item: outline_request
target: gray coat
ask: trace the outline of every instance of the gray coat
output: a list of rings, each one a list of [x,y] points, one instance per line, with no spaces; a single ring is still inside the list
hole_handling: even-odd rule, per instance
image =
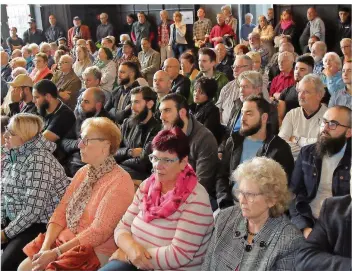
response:
[[[286,217],[282,216],[275,218],[269,218],[259,233],[255,236],[250,246],[244,236],[247,234],[246,225],[246,219],[242,216],[240,207],[237,205],[220,211],[216,219],[215,226],[210,244],[201,270],[203,271],[212,270],[224,271],[229,270],[234,271],[239,265],[239,271],[270,270],[294,270],[295,262],[295,256],[299,247],[304,244],[304,239],[301,233]]]
[[[149,86],[153,86],[153,77],[155,73],[159,70],[160,64],[160,53],[151,48],[146,52],[142,51],[138,53],[138,59],[141,65],[141,71],[143,76],[147,81]]]

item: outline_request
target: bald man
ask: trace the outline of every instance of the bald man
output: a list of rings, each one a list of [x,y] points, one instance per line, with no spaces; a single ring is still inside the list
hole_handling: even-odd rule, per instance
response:
[[[318,37],[320,41],[325,41],[325,25],[323,21],[318,15],[316,9],[312,7],[310,7],[307,11],[307,17],[308,21],[306,27],[302,33],[299,40],[302,52],[304,50],[304,46],[308,45],[309,38],[313,36],[313,35]]]
[[[9,64],[9,56],[5,51],[1,51],[0,53],[1,61],[1,79],[7,82],[11,81],[11,72],[12,72],[11,68]]]
[[[97,28],[96,35],[97,41],[101,42],[101,40],[105,37],[114,35],[114,30],[112,24],[111,25],[108,21],[108,14],[104,13],[101,13],[100,15],[100,19],[101,23]]]
[[[72,67],[73,65],[73,58],[68,55],[64,55],[60,57],[59,63],[59,71],[56,72],[53,77],[52,80],[56,85],[59,92],[59,95],[62,101],[68,105],[74,111],[81,86],[81,82],[78,76],[74,72]]]
[[[164,61],[163,69],[169,76],[172,82],[171,85],[171,90],[173,93],[177,93],[182,95],[183,96],[184,96],[187,100],[189,95],[191,83],[189,79],[179,73],[180,71],[180,65],[179,61],[175,58],[169,58]]]
[[[234,59],[227,54],[227,50],[224,44],[222,43],[220,43],[215,46],[215,50],[217,54],[218,59],[218,63],[215,68],[218,71],[224,73],[227,77],[229,81],[232,81],[234,79],[233,75],[233,71],[232,67],[234,60]]]
[[[163,97],[172,92],[171,89],[172,80],[170,78],[167,72],[166,71],[160,70],[155,73],[153,79],[153,90],[157,93],[158,99],[157,97],[156,108],[154,115],[156,119],[160,119],[160,114],[159,107],[160,101]]]

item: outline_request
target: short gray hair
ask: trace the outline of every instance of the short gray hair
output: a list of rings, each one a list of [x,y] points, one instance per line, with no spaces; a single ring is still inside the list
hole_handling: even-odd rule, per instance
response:
[[[339,70],[341,70],[342,66],[342,62],[338,54],[334,52],[329,52],[325,54],[323,58],[323,63],[325,63],[327,57],[332,56],[334,59],[335,63],[339,64],[338,65]]]
[[[295,60],[294,54],[290,52],[286,51],[279,53],[278,60],[284,57],[289,57],[292,62],[292,64]]]
[[[261,92],[263,84],[263,81],[262,76],[260,72],[254,71],[245,71],[241,73],[239,77],[239,82],[244,79],[248,80],[253,86],[255,88],[259,88]]]
[[[102,73],[99,68],[95,66],[91,66],[91,67],[86,68],[83,73],[82,76],[87,76],[88,74],[92,74],[94,77],[100,81],[102,77]]]
[[[245,19],[247,17],[251,17],[251,20],[253,20],[253,15],[251,13],[247,13],[246,15],[245,13]]]
[[[316,47],[321,47],[324,52],[324,55],[327,51],[327,46],[325,42],[323,41],[317,41],[312,45]]]
[[[131,40],[129,35],[127,34],[121,34],[120,37],[120,41],[124,40],[123,39],[124,36],[126,39],[127,40],[131,41],[129,40]]]
[[[236,55],[236,59],[235,61],[238,59],[239,60],[243,59],[247,61],[249,66],[250,66],[250,69],[252,69],[253,65],[253,61],[249,56],[245,55],[238,55],[237,57]]]
[[[315,74],[308,74],[304,76],[299,83],[300,84],[305,82],[309,82],[312,83],[315,87],[316,92],[318,92],[323,98],[325,94],[325,88],[323,83],[319,76]]]

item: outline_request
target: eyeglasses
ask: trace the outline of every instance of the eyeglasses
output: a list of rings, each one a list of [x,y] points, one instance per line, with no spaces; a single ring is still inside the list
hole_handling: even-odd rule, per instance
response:
[[[241,194],[248,202],[253,203],[255,199],[255,197],[264,194],[262,193],[255,193],[245,192],[239,189],[235,189],[234,192],[235,197],[238,199]]]
[[[238,69],[236,68],[241,69],[245,67],[248,67],[248,65],[232,65],[232,67],[231,65],[232,69]]]
[[[10,130],[8,126],[5,126],[5,133],[7,133],[11,136],[16,136],[16,135],[11,129]]]
[[[84,144],[82,145],[88,146],[89,141],[95,140],[102,141],[107,140],[103,138],[85,138],[79,137],[78,139],[78,143],[82,142]]]
[[[328,128],[331,130],[336,130],[338,126],[341,126],[347,128],[352,128],[349,126],[343,125],[336,121],[328,121],[324,119],[319,119],[319,124],[321,127],[325,127],[326,124],[328,124]]]
[[[151,163],[155,163],[160,162],[162,164],[166,165],[170,165],[175,162],[180,160],[178,159],[180,158],[176,158],[178,157],[172,159],[170,158],[159,158],[156,156],[152,154],[150,154],[149,157],[149,159]]]

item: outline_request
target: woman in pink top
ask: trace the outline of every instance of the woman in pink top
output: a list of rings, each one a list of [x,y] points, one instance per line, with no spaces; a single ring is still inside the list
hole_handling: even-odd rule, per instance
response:
[[[47,269],[74,270],[95,270],[104,265],[112,254],[117,249],[113,237],[113,230],[132,201],[134,193],[134,186],[129,174],[117,165],[112,155],[116,152],[121,140],[121,133],[119,129],[111,120],[101,117],[87,119],[83,123],[81,129],[81,138],[79,145],[82,161],[88,164],[77,172],[49,222],[45,236],[41,234],[24,248],[24,252],[30,257],[22,262],[18,270],[42,270]]]
[[[133,202],[128,209],[115,230],[115,242],[119,248],[110,259],[111,261],[99,271],[121,270],[125,271],[141,269],[146,270],[200,270],[211,236],[213,227],[213,216],[208,194],[203,186],[198,183],[195,172],[188,163],[189,145],[187,137],[179,127],[171,130],[162,130],[152,141],[153,152],[150,156],[154,172],[149,178],[142,183],[134,198]]]

